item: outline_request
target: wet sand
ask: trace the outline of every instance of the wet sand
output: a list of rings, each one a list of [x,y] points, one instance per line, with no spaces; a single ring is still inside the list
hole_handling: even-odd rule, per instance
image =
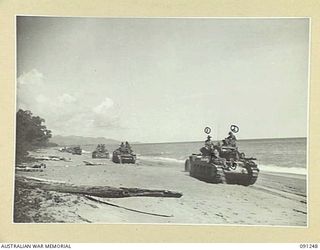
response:
[[[88,185],[156,189],[163,189],[184,193],[181,198],[138,197],[122,198],[100,198],[94,197],[97,201],[90,200],[83,196],[54,192],[56,191],[30,190],[16,187],[15,222],[66,223],[164,223],[187,224],[221,224],[301,226],[307,226],[306,175],[285,174],[261,172],[256,183],[248,187],[238,185],[214,184],[203,182],[189,176],[188,172],[184,172],[184,165],[179,163],[157,162],[138,160],[136,164],[116,164],[107,159],[91,159],[91,154],[73,155],[66,153],[61,153],[53,149],[39,151],[35,155],[56,155],[71,158],[72,162],[56,161],[44,161],[48,167],[42,172],[23,172],[17,171],[16,175],[55,181],[60,181],[78,185]],[[84,160],[103,164],[104,165],[87,166],[82,162]],[[106,202],[107,204],[98,201]]]

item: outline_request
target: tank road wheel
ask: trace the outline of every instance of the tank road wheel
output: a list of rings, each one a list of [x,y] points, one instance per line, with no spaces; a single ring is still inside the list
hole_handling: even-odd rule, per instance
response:
[[[191,168],[190,158],[189,160],[188,158],[185,162],[185,172],[190,172]]]
[[[216,166],[216,170],[215,183],[223,183],[223,184],[227,183],[226,180],[225,174],[223,168],[220,166]]]

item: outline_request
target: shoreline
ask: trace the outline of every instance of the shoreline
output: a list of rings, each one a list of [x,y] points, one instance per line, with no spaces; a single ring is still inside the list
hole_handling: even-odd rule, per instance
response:
[[[88,160],[89,155],[77,156],[46,149],[35,153],[72,157],[72,162],[56,161],[45,161],[47,167],[41,172],[26,172],[16,171],[16,176],[22,176],[79,185],[104,186],[134,188],[161,189],[184,193],[181,198],[146,197],[112,198],[101,198],[90,200],[84,196],[37,189],[26,189],[16,186],[15,213],[15,222],[20,223],[135,223],[160,224],[164,223],[175,224],[229,225],[294,226],[307,226],[307,211],[306,176],[295,174],[261,172],[256,183],[248,187],[238,185],[222,184],[210,184],[191,177],[184,170],[184,164],[173,162],[153,162],[142,160],[135,164],[115,164],[109,159],[91,159],[89,160],[103,165],[87,166],[82,163],[84,159]],[[166,215],[167,217],[155,216],[147,213]],[[135,212],[130,210],[142,211],[143,213]]]

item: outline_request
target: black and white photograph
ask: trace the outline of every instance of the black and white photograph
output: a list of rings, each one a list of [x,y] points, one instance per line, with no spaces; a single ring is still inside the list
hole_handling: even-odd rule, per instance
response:
[[[78,17],[17,15],[16,20],[16,98],[13,223],[161,224],[308,227],[308,123],[310,24],[310,18],[232,18],[156,17]]]

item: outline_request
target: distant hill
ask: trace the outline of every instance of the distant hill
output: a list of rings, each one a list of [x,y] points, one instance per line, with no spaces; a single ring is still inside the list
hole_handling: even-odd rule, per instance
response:
[[[51,143],[55,143],[59,145],[60,146],[75,145],[79,145],[98,144],[120,144],[120,142],[116,140],[104,138],[105,137],[94,137],[74,136],[67,136],[55,135],[57,136],[53,136],[50,140]]]

